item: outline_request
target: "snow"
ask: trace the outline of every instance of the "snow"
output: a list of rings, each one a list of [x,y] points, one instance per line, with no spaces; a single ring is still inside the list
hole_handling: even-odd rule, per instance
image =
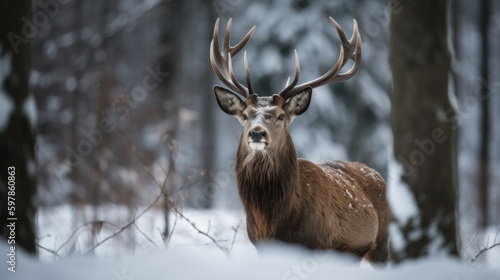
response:
[[[456,90],[454,87],[455,85],[453,81],[453,76],[450,72],[448,84],[448,98],[451,109],[452,108],[454,112],[458,112],[459,110],[459,103],[457,97],[458,92],[456,92]],[[456,62],[452,62],[453,65]]]
[[[372,90],[377,88],[377,85],[372,76],[367,75],[364,73],[360,73],[360,80],[363,80],[359,84],[362,89],[361,92],[362,97],[367,106],[373,109],[372,112],[382,119],[390,116],[391,106],[391,101],[388,95],[384,91],[376,90]]]
[[[0,131],[4,129],[8,123],[9,117],[11,113],[14,109],[14,103],[12,99],[8,96],[3,87],[4,81],[11,72],[11,59],[10,54],[7,54],[0,58]],[[28,118],[33,129],[36,127],[37,115],[36,105],[34,95],[30,94],[24,103],[22,108],[24,113]]]
[[[394,159],[390,159],[389,164],[388,193],[388,197],[391,207],[393,216],[399,223],[403,225],[407,223],[412,217],[417,217],[419,212],[413,195],[406,184],[401,181],[401,175],[403,171],[403,167]]]
[[[27,171],[28,175],[32,176],[36,176],[36,170],[37,172],[36,166],[36,162],[32,159],[28,159],[26,165],[27,163]]]
[[[282,71],[281,64],[280,65],[281,59],[279,52],[274,48],[267,47],[262,50],[259,54],[259,58],[263,62],[261,66],[262,66],[260,70],[265,72],[263,73],[270,73]],[[251,65],[248,66],[251,68]]]
[[[305,119],[297,118],[296,119],[290,129],[294,143],[298,151],[299,156],[300,158],[303,154],[307,154],[307,160],[314,162],[320,162],[325,160],[338,159],[348,159],[346,148],[338,143],[332,142],[330,133],[327,128],[318,128],[313,134],[307,128],[307,124],[304,126]]]
[[[170,279],[207,279],[273,279],[326,279],[333,275],[349,277],[349,279],[400,279],[404,277],[410,279],[423,279],[423,274],[414,272],[421,271],[431,279],[464,279],[498,279],[498,272],[485,269],[479,269],[465,265],[453,259],[437,258],[414,262],[408,262],[400,266],[396,266],[387,271],[362,269],[358,263],[331,252],[315,252],[305,251],[299,248],[287,247],[278,244],[271,246],[257,256],[244,256],[228,257],[216,251],[207,251],[191,246],[183,248],[171,248],[167,250],[154,250],[141,255],[118,261],[107,261],[102,259],[85,257],[80,259],[71,259],[50,263],[41,263],[26,256],[22,253],[18,253],[18,263],[22,264],[12,279],[32,279],[41,273],[50,277],[45,279],[124,279],[116,275],[134,277],[125,279],[159,279],[163,277]],[[197,268],[190,270],[187,266]],[[2,243],[0,247],[4,247],[6,243]]]
[[[31,128],[34,129],[36,128],[37,120],[37,113],[36,102],[33,94],[29,94],[23,105],[23,112],[28,118],[30,122]]]
[[[353,195],[349,192],[350,191],[346,189],[344,190],[348,196],[352,199],[353,199]]]
[[[241,227],[237,232],[237,237],[230,254],[225,254],[204,236],[198,233],[184,221],[177,221],[177,228],[168,247],[164,248],[152,247],[140,252],[111,259],[103,255],[103,251],[96,251],[96,256],[71,257],[53,262],[41,261],[26,254],[18,247],[16,251],[16,273],[9,272],[5,267],[0,272],[0,279],[38,279],[42,274],[44,279],[104,279],[108,280],[159,279],[313,279],[331,279],[333,275],[337,279],[441,279],[500,279],[500,270],[496,271],[490,268],[479,268],[463,264],[457,259],[441,257],[408,262],[386,269],[374,269],[367,265],[360,265],[357,261],[333,252],[315,251],[307,251],[301,248],[277,244],[270,244],[257,255]],[[218,234],[234,235],[234,231],[230,229],[235,222],[243,226],[241,212],[218,210],[201,211],[186,209],[184,213],[197,227],[210,233],[219,241]],[[71,217],[71,206],[59,206],[41,211],[43,229],[47,231],[61,231],[60,225],[64,225],[67,219]],[[139,221],[137,226],[147,234],[153,234],[154,224],[159,221],[152,217],[159,213],[154,209],[149,213],[154,215]],[[122,212],[116,205],[108,209],[100,209],[109,214]],[[0,242],[0,251],[8,252],[7,243]],[[56,223],[51,227],[46,223],[50,214]],[[137,247],[146,246],[150,241],[137,241]],[[216,223],[208,223],[209,219]],[[120,250],[114,246],[113,250]],[[48,260],[42,255],[42,259]]]
[[[395,251],[400,252],[405,248],[405,240],[403,235],[397,223],[391,223],[389,226],[390,238],[391,246]]]
[[[388,193],[388,198],[391,209],[394,222],[390,224],[389,230],[391,238],[391,245],[395,251],[400,251],[404,249],[405,245],[405,239],[403,236],[401,231],[412,218],[418,218],[419,211],[412,193],[409,189],[408,185],[401,181],[401,176],[403,173],[403,167],[391,155],[389,161]],[[418,238],[423,233],[416,231],[408,233],[410,237]],[[419,222],[419,220],[417,219],[412,222]]]
[[[68,47],[72,45],[76,42],[77,37],[77,33],[72,31],[70,32],[69,32],[60,36],[59,36],[57,44],[58,45],[61,47]]]
[[[164,224],[161,209],[153,208],[136,220],[136,227],[132,227],[99,246],[92,253],[84,254],[95,241],[100,241],[114,232],[143,210],[131,211],[123,206],[109,205],[98,208],[96,213],[91,206],[76,209],[68,205],[48,207],[40,209],[38,217],[39,242],[42,247],[58,251],[62,258],[57,257],[43,249],[39,249],[40,260],[27,255],[18,247],[16,251],[16,272],[12,273],[4,269],[0,270],[0,279],[37,279],[42,274],[44,279],[110,279],[114,280],[167,279],[331,279],[333,275],[338,279],[440,279],[499,279],[500,271],[491,268],[473,266],[456,259],[444,256],[405,262],[400,265],[391,264],[388,269],[374,269],[366,262],[360,263],[346,256],[331,251],[308,251],[298,247],[272,243],[263,248],[258,254],[246,235],[244,213],[240,211],[223,209],[197,210],[187,208],[182,211],[183,219],[178,213],[170,216],[171,236],[166,245],[162,240],[160,232]],[[104,222],[98,230],[94,227],[86,227],[84,222],[94,218]],[[7,244],[3,240],[0,244],[0,251],[8,252]],[[217,242],[218,246],[205,235],[197,230],[207,233]],[[89,236],[92,230],[98,233],[93,237]],[[66,245],[60,246],[67,241]]]
[[[47,102],[46,109],[50,111],[56,111],[60,109],[62,104],[62,101],[60,97],[58,96],[52,95],[47,98]]]
[[[182,213],[184,218],[174,212],[170,214],[170,237],[166,243],[161,234],[165,226],[164,216],[161,208],[154,207],[146,212],[135,221],[136,227],[130,227],[119,236],[108,241],[99,246],[92,254],[102,258],[115,259],[145,253],[152,249],[156,249],[196,247],[200,250],[210,250],[224,254],[207,236],[199,233],[193,226],[213,237],[221,248],[230,250],[232,254],[255,255],[255,249],[246,236],[245,220],[242,211],[216,210],[203,210],[185,209]],[[40,208],[38,212],[38,234],[40,238],[39,243],[42,247],[55,251],[61,256],[72,255],[84,255],[98,240],[103,240],[114,233],[129,222],[146,208],[130,209],[124,206],[109,204],[96,209],[90,206],[80,207],[74,207],[67,205]],[[41,248],[39,253],[42,260],[53,260],[55,255]],[[92,232],[93,224],[88,221],[103,221],[102,227],[97,231]]]
[[[75,77],[73,76],[72,76],[67,79],[66,79],[65,83],[65,87],[68,92],[73,92],[77,87],[77,81]]]
[[[173,248],[166,250],[155,250],[142,255],[119,261],[111,261],[88,257],[69,259],[52,263],[42,263],[18,250],[16,272],[12,273],[4,269],[0,270],[0,278],[5,279],[38,279],[42,274],[44,279],[104,279],[108,280],[159,279],[236,279],[240,280],[249,279],[333,279],[382,279],[387,280],[398,279],[480,279],[484,280],[499,279],[500,273],[487,269],[480,269],[465,265],[454,259],[437,258],[405,263],[399,266],[395,266],[388,270],[378,269],[362,268],[355,262],[331,252],[312,252],[277,244],[273,244],[258,256],[233,258],[211,252],[206,252],[195,247],[179,248]],[[5,243],[1,243],[0,248],[4,253],[7,249]]]

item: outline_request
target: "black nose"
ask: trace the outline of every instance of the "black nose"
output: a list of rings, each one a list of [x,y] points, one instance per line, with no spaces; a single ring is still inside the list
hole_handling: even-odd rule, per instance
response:
[[[265,135],[265,132],[262,130],[257,131],[255,130],[251,130],[249,134],[250,134],[251,140],[255,142],[260,142]]]

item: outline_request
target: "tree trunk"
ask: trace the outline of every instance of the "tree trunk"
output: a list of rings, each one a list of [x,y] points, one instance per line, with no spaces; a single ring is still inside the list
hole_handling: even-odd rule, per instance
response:
[[[206,89],[205,94],[201,94],[201,112],[200,116],[201,134],[201,148],[202,166],[206,171],[201,179],[201,193],[200,200],[194,202],[194,207],[211,208],[214,204],[214,196],[217,192],[215,178],[214,174],[216,162],[216,144],[215,133],[214,107],[215,109],[214,97],[210,91],[213,85],[212,74],[212,70],[208,63],[201,63],[199,79],[198,85],[200,89]],[[198,15],[205,19],[205,25],[203,25],[201,33],[208,34],[212,34],[213,30],[212,28],[216,17],[215,12],[212,8],[211,2],[200,2],[198,6],[202,6],[204,15]],[[208,46],[203,54],[208,54]]]
[[[481,45],[481,57],[480,64],[481,88],[480,101],[481,107],[480,140],[479,155],[478,170],[479,218],[478,220],[480,228],[485,229],[487,228],[489,220],[488,188],[490,179],[489,174],[489,161],[488,157],[490,152],[489,139],[490,141],[490,130],[489,87],[489,42],[488,29],[490,20],[491,8],[491,4],[490,0],[481,0],[481,13],[479,17],[480,21]]]
[[[389,5],[399,4],[402,8],[401,12],[392,15],[390,26],[390,64],[393,77],[392,108],[392,120],[395,158],[404,168],[404,172],[401,176],[402,185],[393,187],[403,188],[405,183],[416,205],[416,212],[407,220],[398,219],[398,213],[394,213],[396,227],[404,244],[393,250],[393,257],[395,261],[429,255],[446,253],[452,255],[458,255],[457,220],[456,133],[450,121],[454,119],[455,113],[448,96],[448,84],[451,60],[447,44],[447,6],[445,0],[395,1],[390,0]]]
[[[165,227],[162,232],[165,238],[170,234],[169,221],[169,215],[171,211],[171,207],[170,194],[177,189],[176,182],[177,171],[176,160],[176,156],[178,149],[178,133],[179,125],[178,120],[179,110],[179,96],[182,92],[181,69],[183,52],[182,43],[182,36],[184,16],[184,5],[182,1],[177,0],[166,2],[161,4],[161,8],[165,11],[164,21],[160,22],[161,31],[159,41],[160,46],[164,47],[169,49],[159,62],[159,68],[171,73],[168,80],[158,86],[158,91],[165,95],[166,100],[169,105],[166,109],[166,116],[168,123],[167,134],[168,148],[169,152],[167,176],[164,187],[164,206]]]
[[[76,82],[76,86],[71,95],[71,107],[74,111],[74,116],[71,121],[71,146],[77,153],[81,160],[71,166],[71,169],[69,175],[73,183],[71,197],[71,204],[76,206],[75,213],[74,226],[76,227],[79,221],[78,216],[78,208],[87,198],[82,196],[79,189],[86,185],[86,181],[88,178],[82,174],[82,164],[84,164],[85,160],[78,149],[78,144],[81,140],[80,135],[80,130],[82,126],[81,113],[81,106],[78,105],[82,103],[82,93],[80,89],[80,85],[83,73],[83,70],[76,67],[70,69],[73,71]],[[74,45],[74,52],[79,55],[84,51],[85,47],[83,43],[83,38],[82,34],[83,30],[83,11],[84,1],[75,1],[72,11],[74,17],[72,22],[76,35],[76,41]]]
[[[32,21],[30,0],[2,0],[0,6],[0,108],[0,170],[0,221],[1,225],[0,234],[8,239],[9,246],[19,246],[32,253],[36,253],[35,215],[36,207],[34,202],[36,194],[36,177],[35,142],[36,108],[34,96],[29,87],[30,56],[29,39],[35,35],[36,29],[24,27],[26,23],[21,19]],[[16,208],[7,208],[12,205]]]

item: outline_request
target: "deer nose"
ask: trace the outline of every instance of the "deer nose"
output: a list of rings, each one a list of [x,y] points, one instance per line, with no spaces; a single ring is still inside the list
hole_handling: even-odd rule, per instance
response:
[[[263,130],[258,130],[254,129],[250,131],[249,134],[250,137],[253,142],[260,142],[265,135],[265,131]]]

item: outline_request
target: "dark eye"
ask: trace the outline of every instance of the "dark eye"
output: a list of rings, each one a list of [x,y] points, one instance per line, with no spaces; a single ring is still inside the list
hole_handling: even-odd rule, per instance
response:
[[[248,116],[246,114],[242,114],[242,119],[244,120],[248,120]]]
[[[285,115],[284,114],[280,114],[278,117],[278,121],[279,120],[283,121],[285,117]]]

